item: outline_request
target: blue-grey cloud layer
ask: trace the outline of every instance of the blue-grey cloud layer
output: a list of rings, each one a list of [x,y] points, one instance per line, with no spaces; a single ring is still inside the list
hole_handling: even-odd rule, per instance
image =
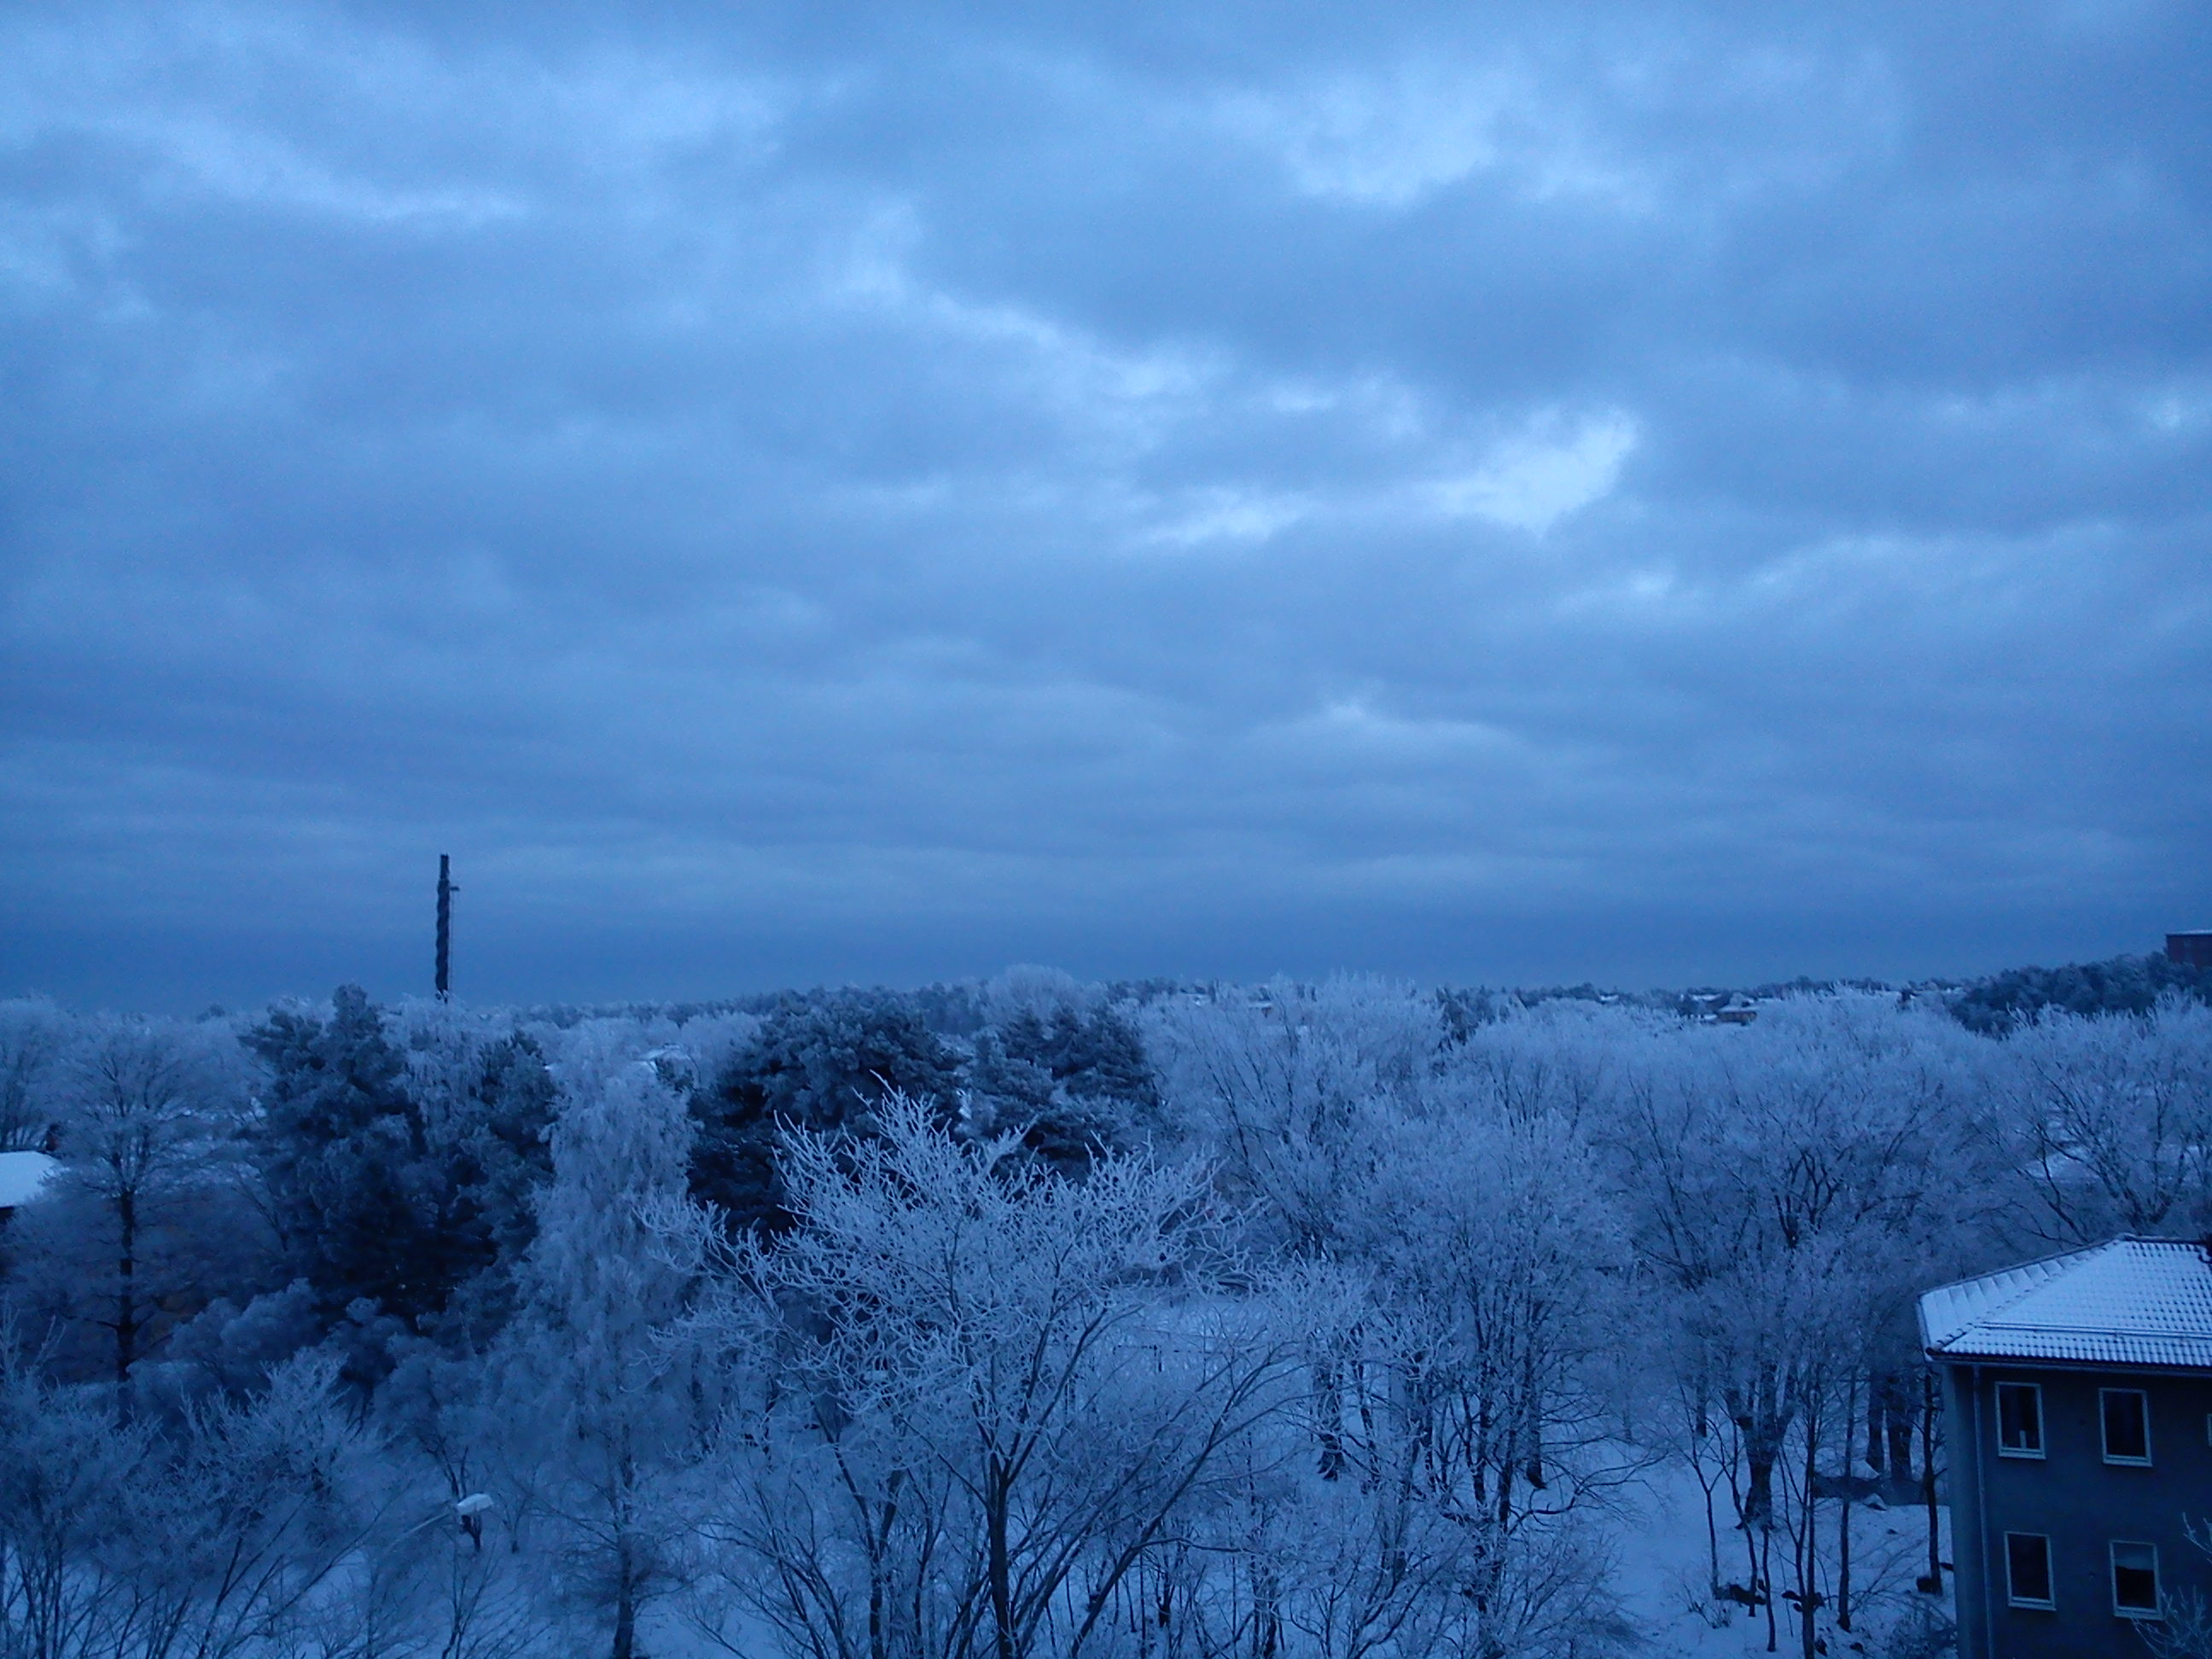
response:
[[[1259,972],[1341,963],[1453,977],[1698,977],[1807,969],[1904,973],[2126,948],[2211,912],[2212,43],[2195,7],[2081,2],[2038,8],[1512,7],[697,7],[617,23],[597,8],[18,8],[0,27],[1,970],[15,984],[125,1002],[421,978],[423,875],[441,849],[463,861],[465,986],[484,995],[700,992],[819,977],[915,978],[1046,957],[1090,972]]]

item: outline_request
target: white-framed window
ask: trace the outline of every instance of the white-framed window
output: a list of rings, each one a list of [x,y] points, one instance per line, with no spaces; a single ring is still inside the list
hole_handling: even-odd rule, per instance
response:
[[[2143,1389],[2101,1389],[2100,1394],[2104,1462],[2112,1464],[2148,1466],[2152,1462],[2148,1428],[2148,1398]]]
[[[2012,1607],[2050,1610],[2055,1607],[2049,1537],[2044,1535],[2008,1532],[2004,1535],[2008,1599]]]
[[[2115,1540],[2109,1545],[2113,1611],[2118,1617],[2133,1619],[2158,1618],[2160,1611],[2160,1595],[2156,1547],[2152,1543]]]
[[[2037,1384],[2001,1382],[1996,1384],[1996,1413],[1998,1450],[2000,1456],[2040,1459],[2045,1457],[2041,1389]]]

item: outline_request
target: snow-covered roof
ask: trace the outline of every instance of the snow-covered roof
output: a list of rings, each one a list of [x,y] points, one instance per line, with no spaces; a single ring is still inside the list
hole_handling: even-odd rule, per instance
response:
[[[2126,1237],[1939,1288],[1921,1297],[1919,1309],[1923,1345],[1936,1358],[2134,1365],[2212,1370],[2212,1266],[2204,1247],[2194,1242]]]
[[[0,1211],[16,1207],[35,1197],[46,1181],[59,1167],[56,1160],[40,1152],[0,1152]]]

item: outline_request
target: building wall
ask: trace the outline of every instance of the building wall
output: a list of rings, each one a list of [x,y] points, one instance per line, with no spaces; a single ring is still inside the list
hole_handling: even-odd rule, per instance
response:
[[[2154,1543],[2157,1547],[2161,1588],[2168,1595],[2193,1590],[2212,1598],[2212,1564],[2184,1535],[2185,1519],[2204,1527],[2212,1517],[2212,1376],[1958,1364],[1948,1367],[1947,1418],[1961,1659],[2138,1659],[2148,1651],[2132,1625],[2112,1611],[2108,1547],[2115,1540]],[[2148,1395],[2152,1464],[2148,1468],[2108,1465],[2103,1459],[2100,1389],[2140,1389]],[[2002,1536],[2007,1532],[2039,1534],[2050,1538],[2054,1610],[2008,1607]],[[1996,1382],[2036,1383],[2042,1390],[2045,1455],[2039,1461],[1997,1454]]]
[[[2200,969],[2212,968],[2212,932],[2191,932],[2166,934],[2166,954],[2170,961],[2178,964]]]
[[[1984,1533],[1979,1500],[1983,1434],[1974,1419],[1973,1367],[1955,1364],[1944,1366],[1945,1499],[1949,1510],[1954,1600],[1960,1659],[1992,1659],[1989,1641],[1990,1611],[1983,1565]]]

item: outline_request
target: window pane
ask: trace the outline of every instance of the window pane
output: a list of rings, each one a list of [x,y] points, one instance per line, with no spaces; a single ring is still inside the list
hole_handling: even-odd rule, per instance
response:
[[[2108,1459],[2147,1462],[2149,1456],[2146,1395],[2141,1391],[2109,1389],[2101,1392],[2105,1456]]]
[[[2112,1574],[2115,1609],[2124,1612],[2156,1613],[2160,1603],[2155,1547],[2147,1543],[2115,1541],[2111,1547]]]
[[[2052,1599],[2048,1538],[2040,1535],[2006,1534],[2006,1541],[2009,1601],[2017,1603],[2050,1606]]]
[[[2000,1451],[2016,1453],[2035,1453],[2042,1451],[2039,1389],[2033,1384],[2000,1383],[1996,1388]]]

